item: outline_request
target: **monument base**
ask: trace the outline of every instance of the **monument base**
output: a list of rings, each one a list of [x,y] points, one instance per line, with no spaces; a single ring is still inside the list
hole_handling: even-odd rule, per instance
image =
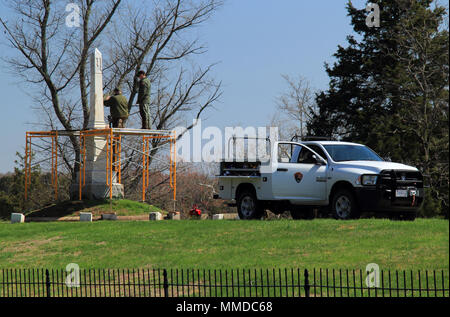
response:
[[[110,189],[108,185],[104,184],[86,184],[82,190],[82,199],[95,200],[110,199]],[[124,199],[124,184],[114,183],[112,185],[112,199]],[[72,200],[79,200],[79,185],[75,184],[70,187],[70,195]]]

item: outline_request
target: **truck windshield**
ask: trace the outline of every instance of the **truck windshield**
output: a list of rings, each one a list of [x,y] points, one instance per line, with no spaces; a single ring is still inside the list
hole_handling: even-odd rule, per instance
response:
[[[338,162],[347,161],[384,161],[377,154],[366,146],[356,145],[348,145],[345,144],[341,145],[324,145],[324,147],[327,151],[334,161]]]

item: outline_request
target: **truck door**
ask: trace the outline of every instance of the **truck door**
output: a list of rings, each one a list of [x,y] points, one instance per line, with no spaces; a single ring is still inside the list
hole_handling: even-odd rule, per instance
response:
[[[300,203],[304,202],[317,203],[326,200],[327,182],[327,165],[319,165],[313,155],[318,155],[300,144],[284,143],[279,143],[278,154],[278,160],[276,168],[273,172],[272,179],[272,191],[275,199],[285,199]]]

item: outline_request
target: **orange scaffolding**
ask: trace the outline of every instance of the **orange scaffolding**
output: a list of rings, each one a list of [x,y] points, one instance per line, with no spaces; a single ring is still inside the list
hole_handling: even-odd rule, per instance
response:
[[[106,129],[83,130],[71,131],[52,131],[26,132],[25,167],[25,199],[28,199],[28,187],[31,183],[32,149],[32,138],[51,138],[52,186],[54,187],[55,199],[58,197],[58,137],[65,136],[78,136],[80,141],[80,158],[78,183],[79,195],[79,199],[82,200],[82,191],[85,185],[86,179],[86,138],[91,137],[104,137],[106,140],[106,183],[109,188],[109,194],[111,200],[112,198],[113,173],[117,171],[117,182],[121,185],[122,177],[121,169],[122,163],[121,153],[122,151],[122,137],[126,135],[137,136],[142,136],[142,201],[145,201],[146,196],[146,192],[149,186],[149,174],[151,153],[153,149],[149,142],[154,139],[166,139],[170,144],[169,181],[169,185],[173,192],[173,199],[175,204],[176,198],[176,132],[164,130],[146,130],[136,129],[108,128]]]
[[[58,175],[57,171],[58,159],[58,141],[57,143],[58,135],[58,131],[39,131],[37,132],[26,132],[25,164],[25,199],[29,198],[28,197],[28,187],[31,183],[31,174],[32,146],[33,142],[32,141],[33,138],[51,138],[52,145],[51,148],[51,166],[52,164],[51,180],[54,190],[55,200],[58,196]]]

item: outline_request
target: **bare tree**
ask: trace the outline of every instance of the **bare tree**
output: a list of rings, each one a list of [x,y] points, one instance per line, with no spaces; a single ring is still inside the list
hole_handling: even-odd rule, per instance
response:
[[[15,53],[5,59],[14,71],[18,73],[25,81],[33,92],[34,99],[38,104],[42,105],[48,115],[47,123],[49,127],[53,129],[59,126],[68,131],[81,128],[74,115],[74,111],[78,102],[71,103],[70,98],[74,96],[75,79],[78,78],[81,104],[83,116],[81,127],[86,128],[89,116],[89,108],[86,89],[89,83],[86,72],[88,52],[96,42],[100,35],[110,22],[122,0],[100,1],[96,0],[78,1],[82,17],[82,40],[78,39],[78,30],[74,30],[64,27],[66,13],[60,2],[49,0],[30,1],[26,0],[13,0],[6,3],[15,12],[16,21],[10,21],[0,18],[0,22],[4,29],[8,42]],[[78,140],[74,135],[70,139],[74,153],[74,159],[70,159],[68,153],[61,153],[74,177],[79,162],[80,148]],[[48,111],[51,104],[52,112]]]
[[[87,128],[89,117],[88,89],[90,82],[88,70],[88,56],[93,47],[99,47],[104,53],[104,66],[105,88],[111,90],[113,86],[125,85],[125,91],[129,93],[129,105],[133,105],[136,88],[135,76],[140,69],[146,70],[152,82],[152,100],[151,111],[153,126],[158,129],[172,129],[187,113],[198,118],[206,108],[211,107],[221,94],[220,85],[208,77],[213,64],[202,69],[196,66],[189,56],[205,52],[205,48],[189,35],[189,30],[205,22],[222,3],[216,0],[193,1],[187,0],[140,1],[129,3],[119,0],[74,0],[80,9],[80,28],[70,28],[65,25],[66,14],[64,5],[61,1],[47,0],[11,0],[4,3],[12,9],[16,21],[0,18],[9,46],[8,55],[4,58],[13,72],[21,75],[45,120],[40,122],[51,129],[77,130]],[[60,144],[60,153],[74,180],[79,165],[80,147],[78,138],[71,136],[69,143]],[[159,147],[156,140],[151,155],[156,155]]]
[[[296,134],[301,137],[305,136],[307,123],[311,119],[313,114],[316,113],[317,109],[315,101],[315,95],[314,90],[311,86],[310,82],[305,78],[301,76],[297,78],[292,78],[287,75],[281,75],[287,85],[287,90],[280,95],[276,103],[279,113],[271,121],[275,123],[278,122],[280,127],[280,135],[286,137]]]
[[[170,129],[178,125],[185,125],[189,130],[192,126],[186,114],[191,114],[194,118],[199,119],[204,110],[212,106],[221,95],[221,84],[207,77],[214,65],[207,66],[203,69],[195,66],[189,70],[185,64],[192,56],[204,53],[206,48],[188,34],[190,29],[206,21],[217,8],[221,5],[221,1],[211,0],[194,2],[178,0],[161,2],[158,8],[143,10],[147,6],[136,8],[129,8],[120,14],[120,21],[121,29],[113,29],[109,50],[112,54],[111,61],[114,61],[110,70],[105,73],[109,77],[106,82],[107,88],[112,89],[112,85],[122,85],[129,94],[129,108],[133,105],[137,84],[135,78],[138,70],[144,69],[149,76],[152,83],[151,108],[151,114],[152,126],[157,129]],[[140,172],[139,165],[133,162],[132,149],[128,154],[130,161],[124,169],[125,173],[132,174],[128,188],[132,189],[138,185],[140,178]],[[158,154],[164,141],[157,139],[152,140],[151,163]],[[168,154],[163,151],[160,155],[164,156]],[[120,36],[123,32],[127,36]]]

